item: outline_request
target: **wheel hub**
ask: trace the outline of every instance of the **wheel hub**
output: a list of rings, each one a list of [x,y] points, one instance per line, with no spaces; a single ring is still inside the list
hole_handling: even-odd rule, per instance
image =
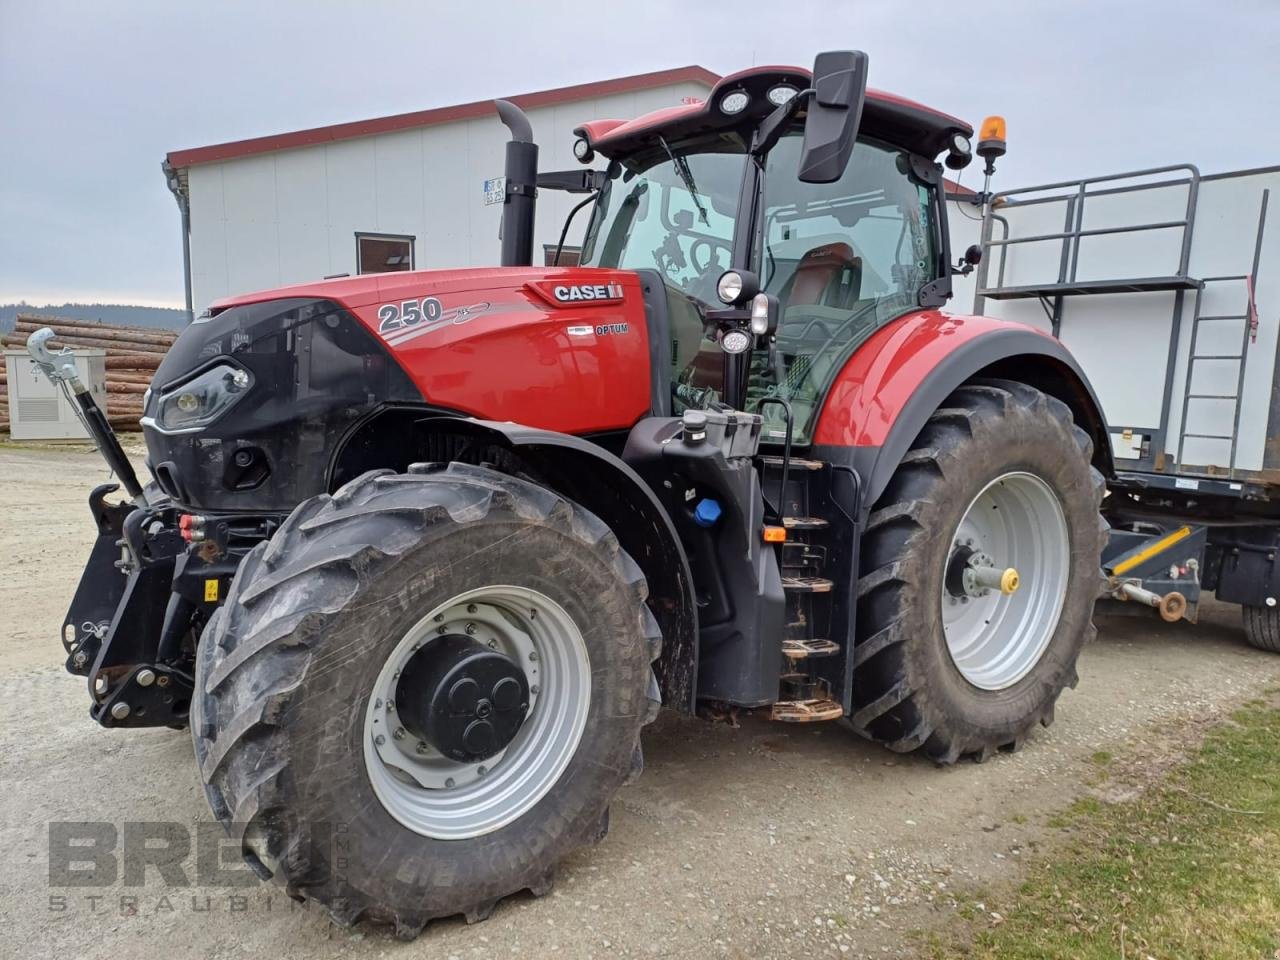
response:
[[[465,635],[455,634],[437,637],[415,653],[402,672],[395,694],[402,724],[407,731],[449,759],[464,763],[480,762],[494,756],[513,740],[529,710],[529,683],[521,667],[509,656]]]
[[[1069,539],[1063,507],[1051,487],[1038,476],[1017,470],[995,478],[972,500],[952,538],[953,545],[943,570],[942,617],[948,652],[963,678],[980,689],[997,691],[1013,685],[1033,669],[1055,631],[1068,585]]]
[[[461,839],[495,831],[533,806],[552,786],[570,760],[583,733],[591,699],[591,667],[580,628],[559,604],[534,589],[494,584],[467,591],[437,606],[409,629],[387,658],[371,690],[365,718],[364,759],[369,779],[384,808],[403,825],[420,834],[440,839]]]

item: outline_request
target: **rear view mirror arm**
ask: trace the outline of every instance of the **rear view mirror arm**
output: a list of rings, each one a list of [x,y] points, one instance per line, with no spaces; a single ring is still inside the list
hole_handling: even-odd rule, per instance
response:
[[[773,147],[782,134],[786,125],[792,120],[802,106],[815,92],[811,87],[798,93],[788,101],[779,106],[764,119],[756,130],[750,153],[757,158],[763,158]]]

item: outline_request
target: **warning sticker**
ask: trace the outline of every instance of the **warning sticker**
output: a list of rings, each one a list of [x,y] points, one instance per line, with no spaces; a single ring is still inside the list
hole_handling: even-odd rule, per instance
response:
[[[219,579],[206,579],[204,586],[204,598],[205,602],[217,602],[219,598]]]

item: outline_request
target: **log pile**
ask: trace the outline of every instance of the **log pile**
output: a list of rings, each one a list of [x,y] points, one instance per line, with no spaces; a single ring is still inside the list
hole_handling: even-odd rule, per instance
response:
[[[116,430],[135,431],[139,429],[138,421],[142,414],[142,398],[160,362],[178,335],[175,331],[152,328],[106,324],[88,321],[19,314],[14,332],[0,336],[0,345],[7,349],[24,348],[30,334],[43,327],[52,327],[57,335],[50,343],[55,350],[65,346],[74,349],[94,347],[106,349],[107,417]],[[8,392],[5,367],[0,364],[0,431],[9,428]]]

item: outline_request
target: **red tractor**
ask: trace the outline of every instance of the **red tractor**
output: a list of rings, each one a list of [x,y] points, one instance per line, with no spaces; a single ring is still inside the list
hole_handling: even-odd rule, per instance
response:
[[[762,709],[781,722],[838,721],[895,751],[919,751],[941,764],[1019,747],[1036,724],[1048,724],[1091,627],[1106,527],[1098,512],[1110,452],[1097,400],[1061,343],[1014,322],[942,314],[953,279],[978,257],[951,263],[941,169],[970,161],[969,124],[900,97],[867,89],[864,53],[822,53],[812,70],[761,66],[721,79],[705,102],[580,127],[575,156],[608,168],[539,174],[527,120],[512,104],[497,103],[509,129],[502,267],[348,277],[222,300],[182,333],[155,375],[143,417],[151,481],[141,485],[87,392],[80,404],[131,500],[113,504],[109,484],[90,496],[100,533],[63,628],[68,670],[88,679],[93,719],[108,727],[189,724],[209,801],[255,870],[324,905],[340,923],[377,918],[410,937],[436,916],[485,917],[506,894],[546,891],[563,856],[605,835],[613,793],[642,770],[640,731],[659,711]],[[582,191],[592,207],[578,268],[530,266],[536,190]],[[72,378],[40,333],[31,348],[55,377]]]

